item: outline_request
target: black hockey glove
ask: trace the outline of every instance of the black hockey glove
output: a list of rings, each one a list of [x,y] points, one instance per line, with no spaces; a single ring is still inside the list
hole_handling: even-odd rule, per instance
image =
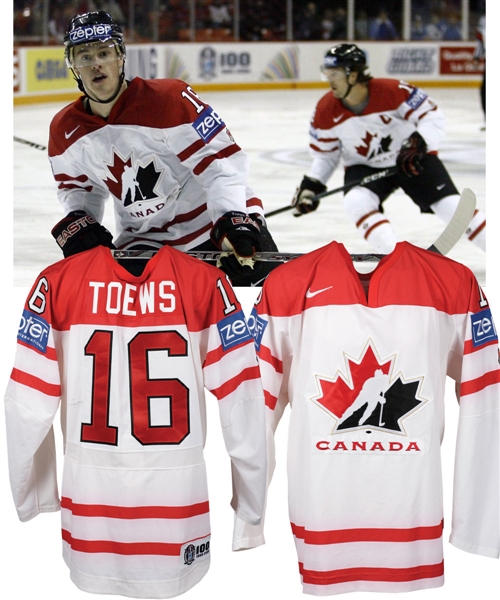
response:
[[[323,193],[327,187],[318,180],[305,176],[297,189],[294,197],[292,201],[292,205],[294,208],[293,215],[297,217],[310,212],[314,211],[318,208],[320,200],[313,198],[318,194]]]
[[[409,138],[403,142],[396,163],[397,167],[408,177],[412,177],[420,175],[423,171],[421,161],[427,151],[427,145],[423,137],[416,131],[411,134]]]
[[[65,258],[100,245],[110,248],[114,248],[112,241],[112,235],[105,227],[100,224],[89,214],[81,210],[71,212],[55,225],[51,231],[51,233],[62,250]]]
[[[257,220],[242,212],[230,211],[221,216],[213,227],[210,234],[212,242],[219,248],[224,251],[233,253],[242,265],[249,264],[255,252],[261,250],[260,230],[260,226]]]

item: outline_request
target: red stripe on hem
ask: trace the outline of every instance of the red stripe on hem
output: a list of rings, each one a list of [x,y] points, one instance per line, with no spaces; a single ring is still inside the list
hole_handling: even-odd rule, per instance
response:
[[[297,538],[303,539],[305,543],[313,545],[320,545],[355,542],[411,542],[419,540],[439,539],[442,535],[443,529],[443,521],[438,525],[423,527],[393,529],[389,528],[364,528],[324,531],[311,531],[291,523],[292,531]]]
[[[11,379],[16,382],[36,390],[48,396],[60,397],[61,393],[61,386],[56,384],[50,384],[37,377],[15,368],[13,368],[11,375]]]
[[[374,568],[368,567],[364,568],[360,567],[327,571],[315,571],[305,569],[303,563],[299,563],[299,570],[304,583],[319,585],[327,585],[359,581],[408,582],[423,579],[440,577],[444,575],[444,560],[440,563],[406,568]]]
[[[105,553],[123,555],[149,555],[172,556],[179,556],[183,544],[176,543],[144,542],[119,542],[104,540],[85,540],[74,538],[69,531],[62,529],[62,539],[69,544],[73,550],[88,553]]]
[[[61,507],[71,511],[73,515],[87,517],[102,517],[122,519],[182,519],[209,513],[209,501],[185,506],[141,506],[131,507],[107,505],[95,504],[88,504],[74,503],[69,497],[61,497]]]

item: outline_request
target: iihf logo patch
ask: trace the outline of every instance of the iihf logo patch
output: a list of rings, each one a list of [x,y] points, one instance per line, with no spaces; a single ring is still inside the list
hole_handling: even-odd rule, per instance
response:
[[[190,565],[194,562],[195,558],[195,547],[193,544],[189,544],[185,549],[184,554],[184,564],[189,565]]]
[[[312,399],[329,412],[337,420],[333,433],[338,433],[363,429],[376,430],[406,435],[402,421],[420,407],[425,400],[419,397],[419,391],[424,377],[420,377],[407,381],[401,372],[396,375],[392,373],[395,356],[385,360],[378,359],[375,348],[369,343],[358,360],[346,356],[346,372],[337,371],[333,379],[316,375],[317,382],[321,393]]]

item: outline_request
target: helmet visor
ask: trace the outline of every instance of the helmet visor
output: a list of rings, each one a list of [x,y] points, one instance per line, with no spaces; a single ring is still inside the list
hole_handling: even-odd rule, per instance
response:
[[[118,51],[114,40],[110,40],[106,41],[99,41],[88,43],[78,44],[72,48],[70,61],[72,66],[80,69],[82,68],[110,62],[118,59],[120,55]]]
[[[347,75],[346,70],[341,67],[337,67],[329,68],[323,65],[320,67],[321,77],[322,81],[328,81],[330,82],[337,81],[346,77]]]

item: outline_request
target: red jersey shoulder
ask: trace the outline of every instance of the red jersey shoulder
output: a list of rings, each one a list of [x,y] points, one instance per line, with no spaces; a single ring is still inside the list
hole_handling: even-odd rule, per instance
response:
[[[330,129],[335,124],[337,124],[348,111],[337,98],[333,95],[332,91],[328,91],[318,102],[313,116],[312,125],[313,127],[319,129]]]
[[[451,315],[466,313],[475,279],[469,268],[441,254],[417,247],[407,242],[402,242],[403,247],[395,263],[383,274],[379,288],[378,299],[379,305],[395,304],[402,305],[428,306]]]
[[[116,113],[110,115],[110,123],[117,124],[130,124],[147,127],[162,128],[168,128],[195,122],[199,116],[205,109],[207,105],[186,82],[176,79],[144,79],[136,77],[131,82],[116,107]]]
[[[396,110],[402,104],[408,101],[410,97],[416,97],[419,92],[423,94],[419,89],[412,85],[402,81],[386,78],[376,78],[369,81],[368,85],[370,96],[370,101],[363,114]]]
[[[101,118],[87,113],[83,105],[83,96],[78,99],[61,110],[54,116],[50,124],[49,135],[48,153],[50,157],[56,156],[62,154],[73,144],[82,137],[106,125],[106,122]]]

